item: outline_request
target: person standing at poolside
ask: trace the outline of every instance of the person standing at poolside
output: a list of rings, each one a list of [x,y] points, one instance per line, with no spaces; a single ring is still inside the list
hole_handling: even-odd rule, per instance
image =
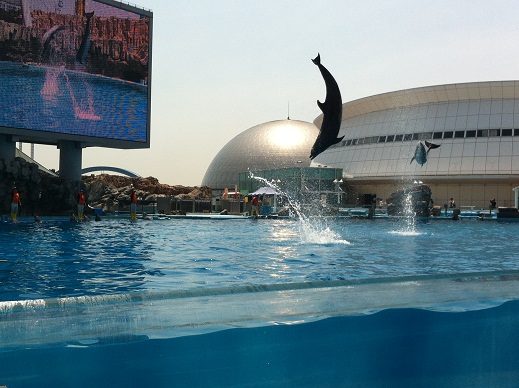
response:
[[[492,213],[492,210],[496,208],[496,202],[495,198],[491,200],[490,199],[489,213]]]
[[[138,202],[135,190],[134,191],[133,185],[131,185],[130,202],[130,208],[131,220],[136,220],[137,218],[137,204]]]
[[[20,195],[18,192],[16,187],[13,187],[11,194],[11,217],[13,222],[18,222],[17,220],[17,216],[19,208],[20,205],[21,207],[21,202]]]
[[[254,195],[251,201],[251,216],[259,216],[259,197],[256,195]]]
[[[86,202],[86,199],[82,189],[78,192],[77,199],[77,205],[78,217],[79,221],[83,221],[84,210],[84,206]]]

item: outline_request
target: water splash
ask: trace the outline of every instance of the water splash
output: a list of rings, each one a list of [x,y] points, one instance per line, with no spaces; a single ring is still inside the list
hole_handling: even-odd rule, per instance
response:
[[[326,218],[317,212],[314,207],[311,215],[307,214],[303,209],[300,202],[289,195],[279,187],[276,183],[259,176],[255,176],[250,170],[249,172],[250,177],[259,181],[272,188],[286,197],[289,207],[296,215],[299,225],[299,234],[301,244],[317,244],[321,245],[336,244],[351,244],[346,240],[345,240],[337,233],[332,230],[326,222]]]
[[[414,210],[412,192],[410,189],[406,194],[404,202],[403,213],[403,227],[396,231],[392,231],[389,233],[405,236],[417,236],[423,234],[416,230],[416,214]]]
[[[417,231],[415,226],[416,220],[416,215],[414,211],[411,191],[408,191],[405,198],[404,207],[405,231],[409,233],[413,233]]]
[[[345,240],[337,233],[332,230],[327,226],[316,226],[315,224],[308,222],[301,222],[300,218],[299,228],[300,232],[300,239],[302,244],[315,244],[320,245],[343,244],[347,245],[351,244],[349,241]]]
[[[423,234],[421,232],[404,230],[393,230],[395,231],[391,231],[388,233],[402,236],[419,236]]]

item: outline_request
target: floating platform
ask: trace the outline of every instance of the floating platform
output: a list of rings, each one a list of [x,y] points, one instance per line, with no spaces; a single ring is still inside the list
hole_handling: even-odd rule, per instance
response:
[[[234,215],[230,214],[206,213],[189,213],[184,215],[170,215],[164,216],[165,218],[178,219],[210,219],[225,220],[248,219],[255,218],[251,216],[242,215],[238,214]]]

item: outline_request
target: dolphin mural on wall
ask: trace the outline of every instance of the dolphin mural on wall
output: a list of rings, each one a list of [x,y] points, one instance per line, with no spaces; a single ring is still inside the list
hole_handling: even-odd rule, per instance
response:
[[[416,162],[422,166],[427,162],[427,156],[430,150],[433,149],[440,147],[440,145],[435,144],[431,143],[426,140],[424,141],[425,145],[421,142],[418,143],[415,149],[415,153],[410,162],[410,164],[415,160],[417,161]],[[427,152],[425,148],[425,147],[427,147]]]
[[[76,63],[83,64],[85,60],[89,50],[90,46],[90,27],[91,19],[94,15],[93,11],[89,13],[84,14],[86,15],[87,20],[84,33],[80,47],[76,55]]]
[[[321,63],[320,54],[312,61],[319,69],[325,82],[326,88],[326,98],[323,104],[317,100],[317,104],[323,113],[323,119],[319,133],[312,147],[310,155],[310,159],[314,159],[318,155],[331,146],[340,142],[344,137],[337,138],[339,132],[342,119],[342,100],[340,91],[336,81],[331,74]]]

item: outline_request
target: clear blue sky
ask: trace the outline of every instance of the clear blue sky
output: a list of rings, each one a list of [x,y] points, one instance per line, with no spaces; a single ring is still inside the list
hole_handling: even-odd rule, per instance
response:
[[[315,100],[324,100],[325,88],[320,73],[310,60],[319,52],[323,63],[337,79],[344,102],[380,93],[438,84],[519,79],[519,3],[515,0],[490,1],[486,0],[345,0],[295,1],[271,0],[253,1],[131,0],[142,8],[151,9],[154,14],[151,148],[144,150],[119,150],[88,148],[83,151],[83,166],[110,165],[126,168],[145,176],[152,176],[169,185],[199,185],[209,164],[220,149],[236,135],[260,123],[286,118],[289,103],[290,118],[311,122],[320,114]],[[36,159],[50,168],[58,169],[59,154],[55,147],[37,146]]]

